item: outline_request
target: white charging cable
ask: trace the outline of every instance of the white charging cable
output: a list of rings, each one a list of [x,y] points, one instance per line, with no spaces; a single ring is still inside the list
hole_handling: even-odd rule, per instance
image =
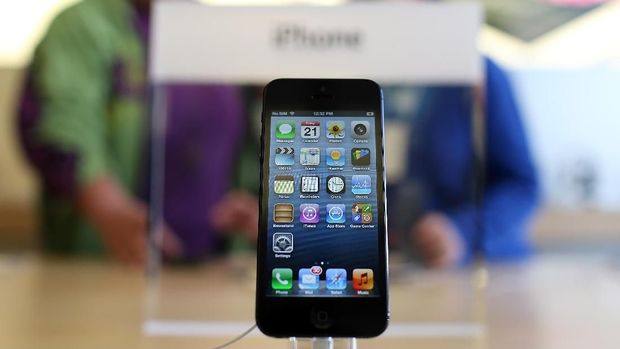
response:
[[[248,329],[236,337],[225,343],[216,347],[212,348],[213,349],[222,349],[227,347],[233,344],[242,339],[254,330],[257,326],[258,325],[254,324]]]

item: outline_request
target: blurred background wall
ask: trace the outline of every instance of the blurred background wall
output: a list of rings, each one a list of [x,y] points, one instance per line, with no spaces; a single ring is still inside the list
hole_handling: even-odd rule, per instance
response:
[[[533,228],[535,241],[541,248],[577,243],[598,245],[612,240],[620,242],[620,158],[617,154],[620,132],[620,103],[616,97],[620,87],[620,18],[620,2],[599,0],[485,0],[487,22],[480,35],[480,49],[507,68],[512,79],[524,118],[543,184],[543,208]],[[22,249],[37,246],[36,229],[37,181],[19,148],[15,130],[15,110],[23,73],[33,49],[53,17],[61,10],[78,0],[22,0],[0,2],[0,248]],[[338,0],[290,1],[212,0],[204,2],[235,5],[303,3],[329,5],[345,3]]]

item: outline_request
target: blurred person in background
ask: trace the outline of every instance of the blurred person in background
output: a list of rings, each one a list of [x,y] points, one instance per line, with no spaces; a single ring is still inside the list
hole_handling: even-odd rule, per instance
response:
[[[43,246],[47,251],[72,254],[101,254],[106,251],[120,261],[140,265],[145,259],[147,229],[148,147],[148,128],[149,88],[146,75],[150,4],[149,0],[85,0],[67,9],[57,17],[36,49],[26,81],[20,107],[19,126],[24,149],[42,179],[41,203]],[[166,224],[161,247],[165,256],[172,259],[201,260],[222,248],[222,233],[239,232],[249,240],[255,240],[258,212],[256,198],[243,190],[256,191],[257,181],[236,160],[243,155],[243,141],[248,130],[242,90],[228,86],[174,85],[168,88],[168,119],[165,155],[164,217]]]
[[[406,157],[407,169],[403,180],[388,187],[390,227],[398,245],[411,247],[416,257],[429,267],[448,267],[470,262],[478,253],[490,261],[512,260],[526,257],[530,252],[527,228],[537,206],[539,185],[520,114],[509,80],[503,70],[491,60],[485,59],[486,85],[482,88],[455,86],[415,88],[397,87],[386,89],[386,124],[390,119],[404,121],[410,125]],[[475,103],[481,103],[484,115],[483,124],[484,152],[478,160],[474,154],[474,129],[472,115]]]

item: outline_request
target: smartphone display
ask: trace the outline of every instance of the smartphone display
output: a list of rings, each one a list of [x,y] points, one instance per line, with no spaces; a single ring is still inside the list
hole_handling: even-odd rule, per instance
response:
[[[264,332],[285,336],[315,335],[322,334],[367,337],[382,331],[387,323],[387,267],[385,205],[382,133],[382,101],[379,86],[368,80],[295,80],[275,80],[266,87],[263,114],[261,185],[257,297],[257,321]],[[261,312],[277,311],[283,307],[298,312],[284,321],[273,320]],[[352,331],[357,321],[359,327]]]

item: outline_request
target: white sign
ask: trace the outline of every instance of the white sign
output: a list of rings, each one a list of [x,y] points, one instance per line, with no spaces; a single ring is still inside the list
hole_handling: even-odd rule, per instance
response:
[[[476,3],[361,3],[338,6],[250,7],[230,7],[210,6],[193,2],[171,1],[157,1],[155,5],[150,74],[154,82],[197,82],[263,83],[279,77],[332,78],[371,78],[383,83],[472,84],[482,81],[482,61],[475,45],[482,19],[482,8]]]

